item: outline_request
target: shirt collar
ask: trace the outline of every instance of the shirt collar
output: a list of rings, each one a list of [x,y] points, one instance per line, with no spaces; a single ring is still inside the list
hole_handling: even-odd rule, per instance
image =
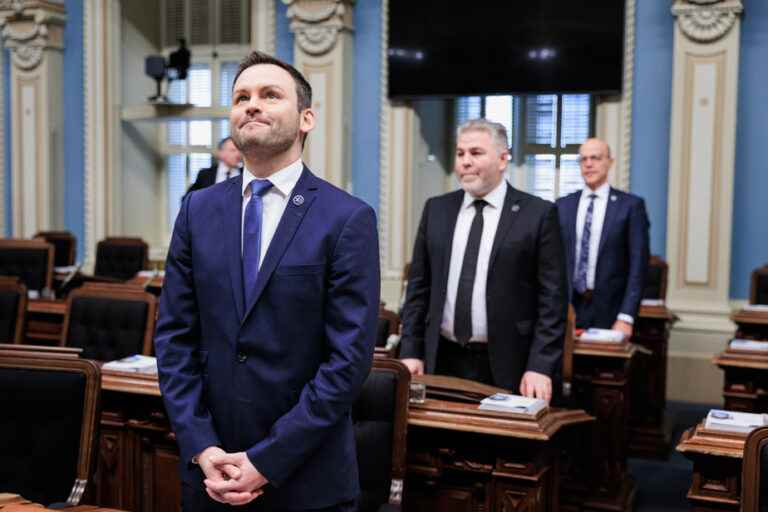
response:
[[[219,172],[225,173],[230,170],[232,174],[237,173],[239,174],[241,169],[238,167],[231,167],[231,168],[225,164],[219,160],[217,170]]]
[[[599,187],[593,191],[592,189],[585,185],[583,189],[582,198],[588,198],[590,194],[594,194],[598,197],[596,199],[607,200],[608,196],[610,192],[610,186],[608,182],[606,182]]]
[[[279,193],[284,197],[288,197],[292,191],[299,179],[303,168],[303,163],[300,158],[287,166],[274,173],[267,178],[273,185],[273,190]],[[243,172],[242,193],[245,197],[247,190],[250,197],[250,182],[257,178],[245,167],[245,172]]]
[[[507,190],[507,183],[506,179],[502,179],[500,183],[490,192],[483,197],[477,198],[466,192],[464,194],[462,209],[471,206],[476,199],[483,199],[491,206],[495,208],[502,209]]]

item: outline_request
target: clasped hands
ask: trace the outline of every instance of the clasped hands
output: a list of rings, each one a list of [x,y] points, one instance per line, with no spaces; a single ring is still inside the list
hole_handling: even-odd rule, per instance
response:
[[[214,500],[218,502],[233,505],[244,505],[252,501],[264,492],[262,488],[268,481],[251,463],[245,452],[228,453],[216,446],[211,446],[199,454],[198,461],[205,476],[204,484],[207,494]]]

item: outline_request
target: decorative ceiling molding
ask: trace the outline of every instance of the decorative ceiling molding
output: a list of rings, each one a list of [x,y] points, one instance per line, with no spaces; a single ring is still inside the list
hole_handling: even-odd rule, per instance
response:
[[[63,4],[41,1],[0,0],[0,35],[5,46],[11,51],[12,61],[17,68],[26,71],[36,68],[42,61],[46,49],[63,49],[63,28],[67,20]]]
[[[687,37],[693,41],[701,43],[711,43],[725,36],[735,24],[737,18],[743,11],[743,6],[741,0],[677,0],[672,9],[672,14],[678,18],[678,23],[683,33]]]
[[[344,31],[352,31],[352,10],[355,0],[281,0],[288,7],[287,16],[290,21],[290,29],[295,35],[296,41],[302,50],[308,54],[316,56],[325,54],[331,51],[335,45],[340,33]]]

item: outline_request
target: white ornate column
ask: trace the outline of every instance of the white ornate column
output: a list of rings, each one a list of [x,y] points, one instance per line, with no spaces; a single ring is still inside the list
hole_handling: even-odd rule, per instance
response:
[[[270,54],[274,54],[275,50],[275,33],[276,29],[275,24],[275,4],[274,0],[251,0],[251,46],[254,50],[258,50]]]
[[[351,141],[350,134],[352,118],[351,112],[352,104],[353,50],[352,23],[354,0],[282,0],[288,7],[287,16],[291,20],[290,27],[295,36],[294,55],[294,66],[303,73],[313,87],[313,108],[317,114],[317,125],[309,137],[304,152],[305,162],[320,176],[342,188],[348,189],[351,182]]]
[[[740,0],[676,0],[671,11],[676,16],[669,178],[667,257],[670,265],[668,294],[670,307],[680,314],[682,320],[678,328],[731,332],[729,297],[735,145],[739,52],[740,13],[744,10]]]
[[[632,131],[632,112],[635,42],[636,0],[626,0],[625,11],[625,22],[623,76],[623,90],[620,96],[603,97],[599,98],[596,108],[596,136],[608,143],[612,150],[615,163],[609,177],[612,186],[628,191],[630,186],[631,137]]]
[[[0,0],[0,24],[3,43],[11,52],[11,84],[10,88],[11,102],[12,189],[13,237],[29,237],[39,230],[63,227],[63,186],[62,105],[63,29],[66,19],[63,2],[39,0]]]

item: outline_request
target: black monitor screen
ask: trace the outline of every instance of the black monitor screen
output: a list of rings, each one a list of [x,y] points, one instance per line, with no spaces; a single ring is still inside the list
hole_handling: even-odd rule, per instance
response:
[[[472,2],[447,2],[443,0],[390,0],[388,34],[389,96],[396,98],[427,96],[459,96],[495,94],[554,93],[619,93],[622,87],[623,66],[624,0],[476,0]]]

